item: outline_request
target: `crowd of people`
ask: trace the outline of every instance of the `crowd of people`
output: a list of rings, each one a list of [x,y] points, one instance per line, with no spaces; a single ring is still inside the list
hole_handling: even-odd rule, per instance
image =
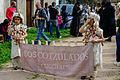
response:
[[[104,41],[108,41],[111,42],[112,40],[112,36],[115,35],[116,35],[117,50],[116,51],[116,62],[114,63],[115,65],[120,67],[120,3],[117,4],[113,6],[112,7],[111,2],[107,1],[103,1],[102,3],[97,3],[96,7],[91,7],[88,5],[82,8],[80,8],[80,3],[78,2],[74,5],[72,14],[73,18],[70,27],[70,34],[75,37],[82,36],[82,33],[85,33],[83,41],[84,41],[84,45],[89,45],[93,44],[94,58],[94,70],[95,75],[91,77],[95,78],[97,71],[97,67],[100,65],[102,69],[102,49],[104,38],[108,38]],[[52,2],[52,3],[49,7],[48,3],[45,3],[45,7],[44,9],[38,1],[36,4],[36,8],[35,15],[32,17],[35,22],[37,29],[37,35],[36,40],[34,43],[34,44],[38,44],[38,40],[42,37],[46,40],[48,41],[48,45],[50,45],[51,40],[42,32],[46,31],[50,32],[51,37],[54,37],[53,32],[53,27],[57,28],[56,29],[56,34],[57,38],[61,38],[60,32],[59,29],[60,27],[63,31],[66,27],[66,25],[68,18],[69,13],[66,10],[66,6],[63,6],[61,10],[58,8],[57,7],[55,2]],[[16,7],[16,3],[14,0],[11,4],[11,7],[8,8],[6,12],[6,15],[7,19],[5,19],[3,23],[0,24],[0,33],[4,35],[5,41],[10,38],[9,36],[13,37],[12,38],[12,49],[11,56],[14,69],[17,70],[18,68],[22,68],[20,65],[20,47],[19,43],[23,43],[23,39],[27,36],[26,30],[27,28],[24,24],[23,26],[24,19],[22,15],[19,11],[17,12],[15,8]],[[116,32],[116,26],[119,27],[117,33]],[[83,76],[83,78],[86,78],[86,76]]]

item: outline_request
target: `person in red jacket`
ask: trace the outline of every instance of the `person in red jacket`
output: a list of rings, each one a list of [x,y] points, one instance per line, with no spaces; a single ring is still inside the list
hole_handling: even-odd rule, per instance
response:
[[[6,14],[7,19],[11,21],[12,21],[13,14],[16,13],[16,7],[15,9],[16,5],[16,3],[17,2],[13,1],[11,2],[11,6],[7,9]]]

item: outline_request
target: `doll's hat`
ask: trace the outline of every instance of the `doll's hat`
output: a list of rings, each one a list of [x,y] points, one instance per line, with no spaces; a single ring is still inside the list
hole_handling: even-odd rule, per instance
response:
[[[118,2],[117,5],[120,9],[120,2]]]
[[[93,12],[92,11],[89,15],[89,19],[90,18],[94,19],[94,23],[95,21],[94,25],[97,25],[99,27],[100,16],[97,14]]]
[[[22,14],[21,15],[20,10],[19,8],[18,13],[14,13],[13,17],[12,18],[16,17],[20,17],[22,19],[22,23],[24,23],[24,18]]]

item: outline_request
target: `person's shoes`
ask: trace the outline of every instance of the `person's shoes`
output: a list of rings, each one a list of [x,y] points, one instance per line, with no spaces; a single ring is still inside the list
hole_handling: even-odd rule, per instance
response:
[[[80,37],[83,37],[83,35],[81,34],[77,35]]]
[[[34,45],[38,45],[38,41],[36,41],[35,40]]]
[[[15,68],[14,66],[14,70],[17,70],[18,69],[17,65]]]
[[[109,38],[104,41],[111,42],[112,41],[111,38]]]
[[[117,62],[112,63],[115,65],[117,65]]]
[[[48,45],[50,45],[52,43],[48,41]]]
[[[92,76],[91,75],[89,80],[95,80],[95,77]]]
[[[19,69],[23,70],[25,69],[21,68]]]
[[[83,76],[82,75],[81,80],[85,80],[87,76]]]
[[[115,65],[118,67],[120,67],[120,62],[114,62],[114,66]]]
[[[61,36],[57,37],[60,39],[63,37]]]

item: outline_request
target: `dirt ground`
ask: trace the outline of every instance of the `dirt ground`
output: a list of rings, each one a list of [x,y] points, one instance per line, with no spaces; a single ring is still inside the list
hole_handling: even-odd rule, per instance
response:
[[[115,37],[113,37],[112,40],[112,42],[106,42],[104,43],[103,52],[103,69],[99,69],[98,72],[96,80],[120,80],[120,67],[117,67],[113,65],[113,63],[115,60],[116,45],[115,41]],[[66,78],[55,76],[42,74],[38,74],[31,72],[23,70],[24,71],[20,70],[13,70],[12,65],[10,62],[5,64],[4,63],[4,68],[0,70],[0,80],[80,80],[80,78]],[[81,41],[82,39],[81,37],[75,38],[71,37],[73,38],[63,39],[66,41],[70,40],[71,41]],[[68,45],[68,43],[66,43],[62,46],[64,46]],[[71,44],[71,46],[74,46],[75,44]],[[55,44],[58,45],[60,45],[60,43]],[[76,45],[82,45],[81,43],[79,44]]]

